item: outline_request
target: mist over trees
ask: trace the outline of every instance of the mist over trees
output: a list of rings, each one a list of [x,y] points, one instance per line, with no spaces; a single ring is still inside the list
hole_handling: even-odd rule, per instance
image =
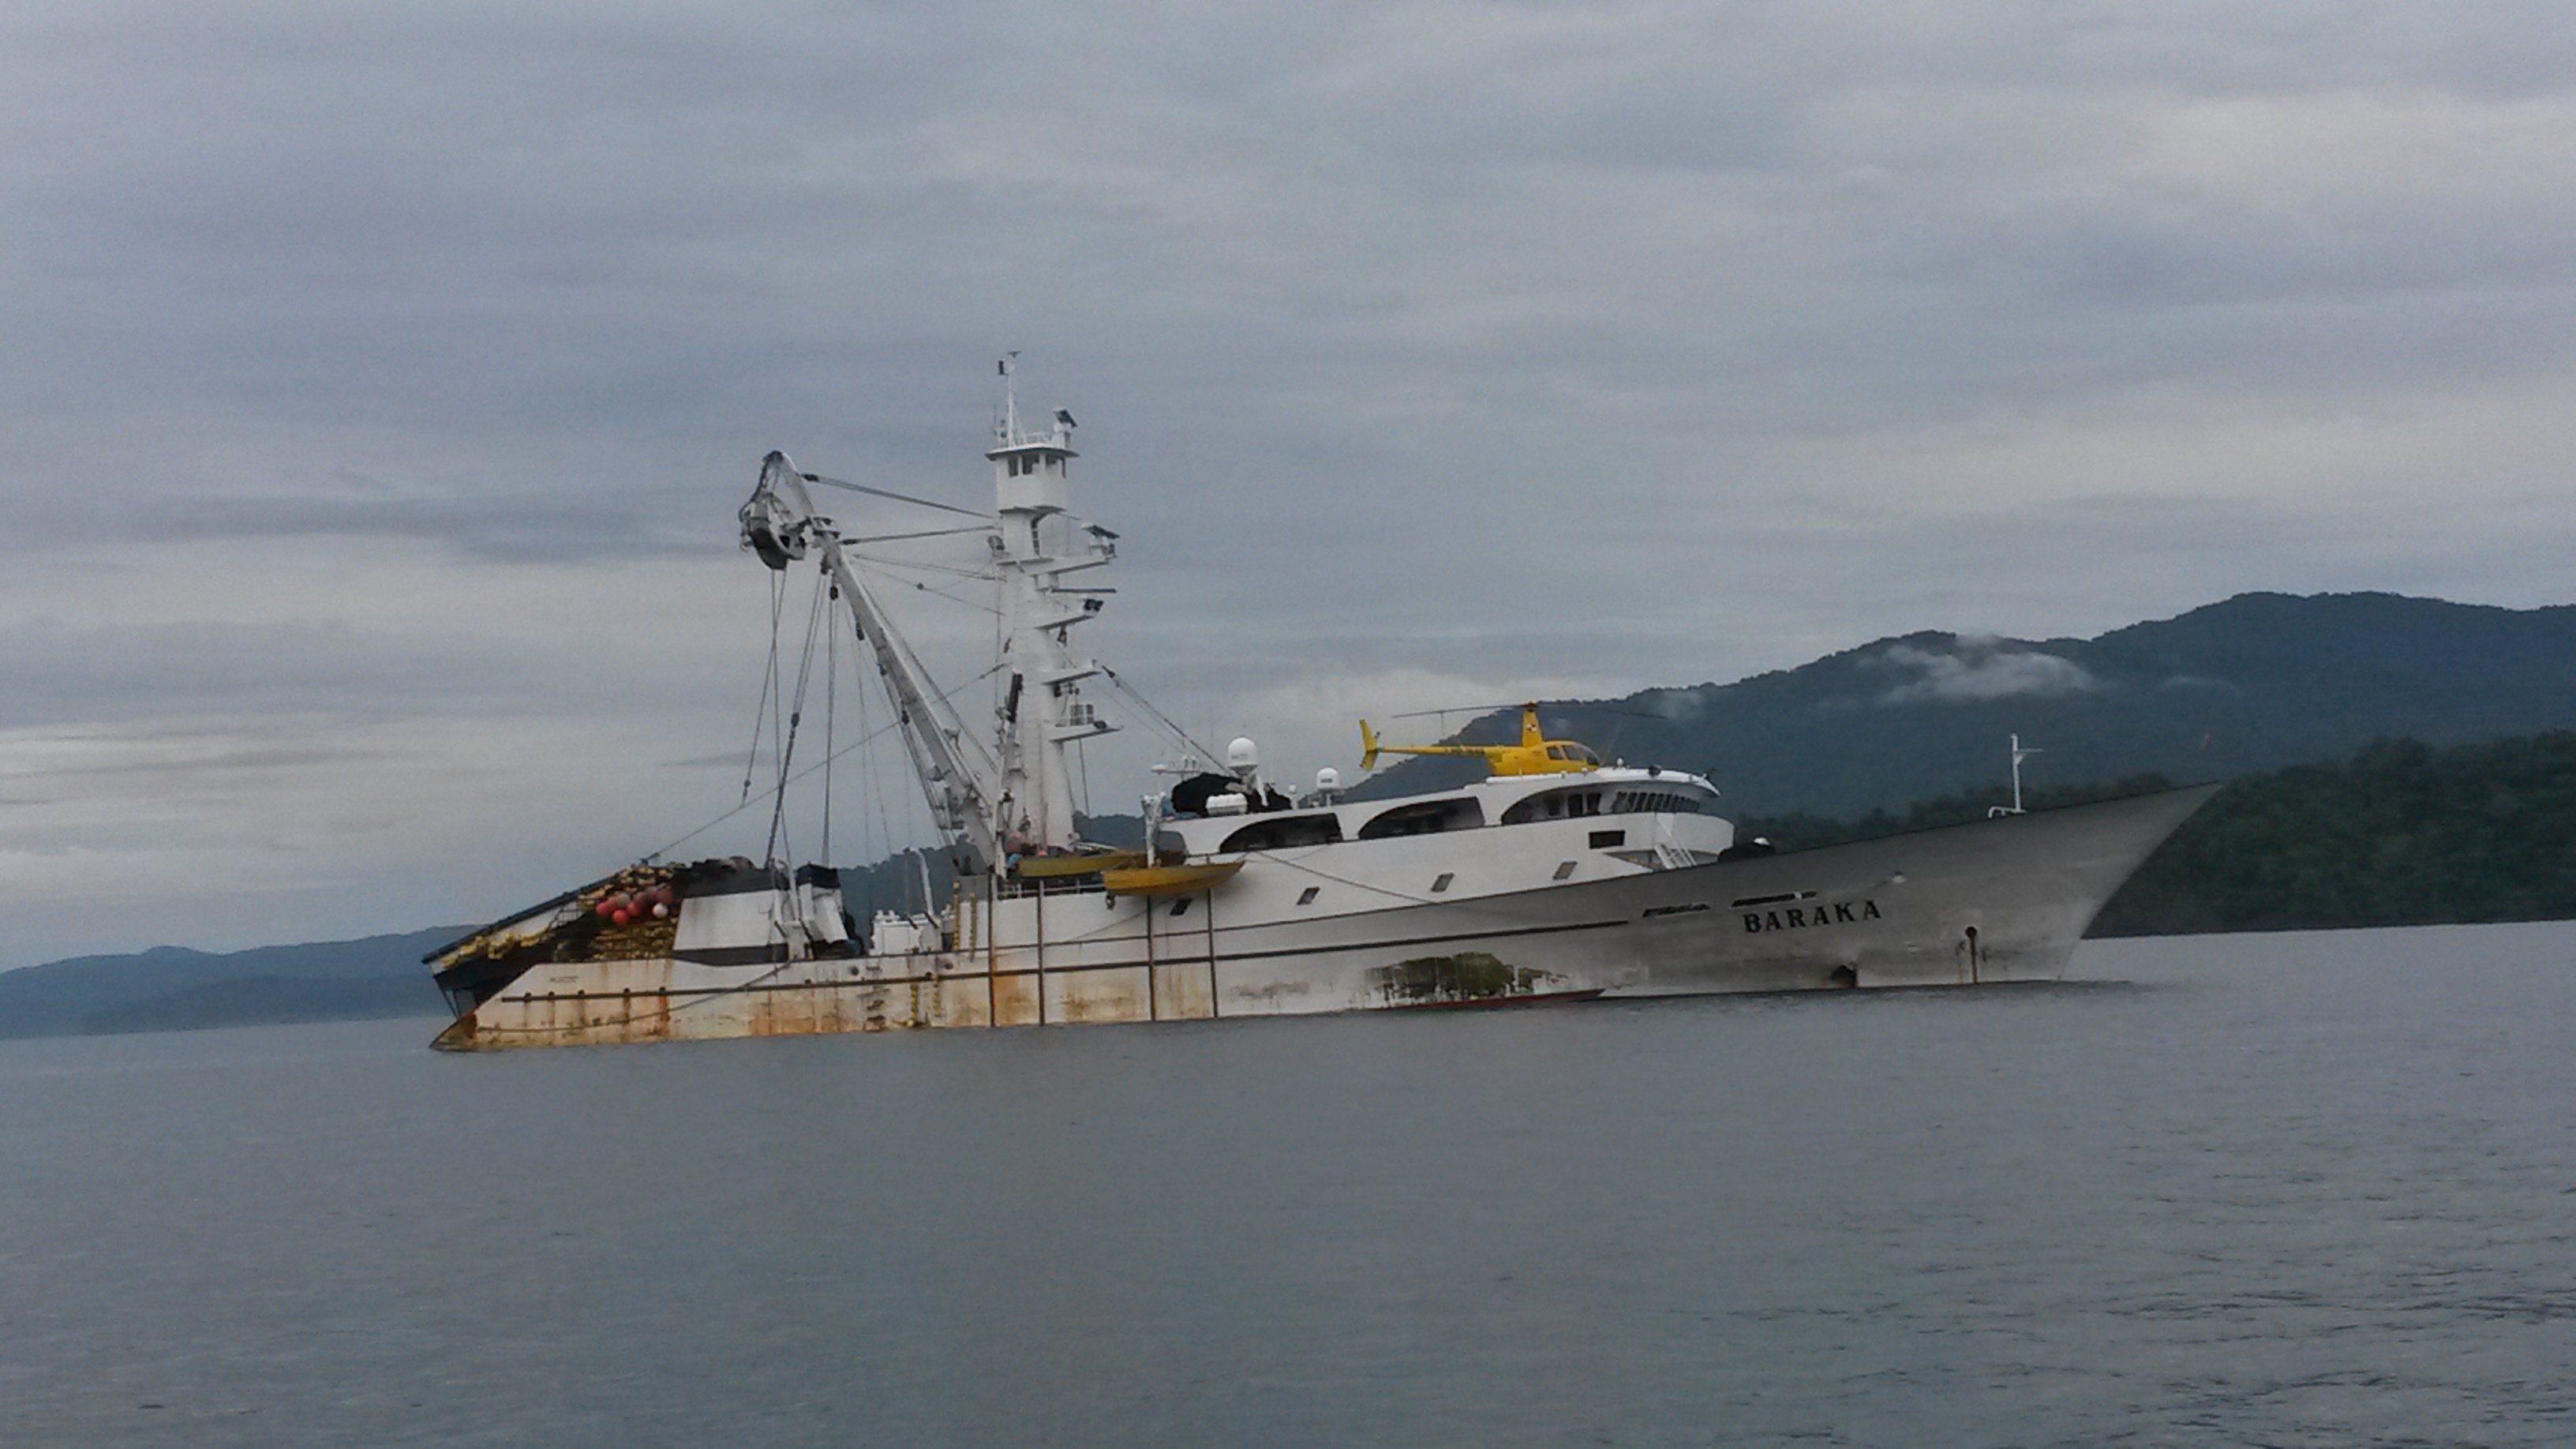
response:
[[[1854,817],[1983,787],[2001,776],[2011,734],[2045,750],[2025,771],[2032,786],[2108,781],[2150,772],[2189,784],[2346,756],[2378,739],[2413,738],[2437,747],[2576,727],[2576,606],[2515,610],[2385,594],[2249,594],[2089,639],[2020,640],[1926,632],[1876,642],[1731,684],[1640,691],[1623,699],[1542,704],[1548,733],[1582,740],[1608,758],[1691,770],[1715,781],[1729,815]],[[1472,762],[1424,758],[1380,772],[1352,794],[1366,799],[1450,786],[1474,771]],[[1519,717],[1509,712],[1476,719],[1458,737],[1488,743],[1511,737]]]

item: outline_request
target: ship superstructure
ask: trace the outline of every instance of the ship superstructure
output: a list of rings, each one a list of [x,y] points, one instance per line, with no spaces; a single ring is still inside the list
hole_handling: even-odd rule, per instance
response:
[[[1573,1000],[1610,996],[2054,979],[2101,903],[2210,790],[2174,791],[1812,851],[1738,847],[1713,782],[1698,774],[1602,761],[1580,742],[1547,739],[1528,705],[1517,745],[1390,745],[1361,725],[1364,769],[1384,753],[1482,754],[1488,775],[1452,790],[1361,802],[1341,797],[1331,770],[1301,793],[1265,779],[1249,739],[1146,798],[1142,844],[1121,849],[1082,839],[1072,747],[1112,730],[1083,687],[1108,673],[1080,644],[1110,592],[1086,581],[1117,558],[1117,535],[1071,512],[1074,419],[1058,410],[1044,432],[1023,429],[1013,385],[994,425],[994,510],[977,516],[996,613],[998,701],[989,733],[962,717],[883,605],[884,584],[814,497],[818,485],[899,496],[806,473],[773,451],[740,515],[744,545],[772,570],[818,567],[875,667],[913,776],[958,868],[947,899],[854,919],[830,867],[735,859],[634,867],[482,930],[429,958],[458,1014],[436,1044],[453,1049],[923,1027],[1138,1021]]]

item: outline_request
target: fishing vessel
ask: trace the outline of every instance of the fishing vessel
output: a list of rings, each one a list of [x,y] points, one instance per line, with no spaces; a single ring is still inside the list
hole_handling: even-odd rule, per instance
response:
[[[426,958],[456,1015],[434,1044],[455,1050],[919,1028],[1176,1021],[1370,1010],[1444,1009],[1699,993],[1976,985],[2057,979],[2094,914],[2142,860],[2216,788],[2201,786],[1798,852],[1738,841],[1707,776],[1604,759],[1578,741],[1547,738],[1537,706],[1523,706],[1515,743],[1392,745],[1361,723],[1362,770],[1390,753],[1480,757],[1485,775],[1460,787],[1387,798],[1349,799],[1331,769],[1293,791],[1267,777],[1249,738],[1195,758],[1143,799],[1141,835],[1123,846],[1084,839],[1073,750],[1115,729],[1085,687],[1124,684],[1081,643],[1112,594],[1091,581],[1116,560],[1118,535],[1072,512],[1073,417],[1060,409],[1042,429],[1023,428],[1009,363],[992,439],[993,507],[986,512],[805,473],[773,451],[739,515],[742,546],[774,572],[813,570],[842,631],[863,648],[954,874],[944,897],[856,916],[833,867],[781,859],[774,813],[770,859],[648,860],[477,931]],[[847,531],[815,501],[824,486],[973,516],[944,536],[978,538],[999,624],[990,727],[967,719],[884,605],[893,584],[863,551],[887,538]],[[783,812],[791,778],[792,726],[771,803]]]

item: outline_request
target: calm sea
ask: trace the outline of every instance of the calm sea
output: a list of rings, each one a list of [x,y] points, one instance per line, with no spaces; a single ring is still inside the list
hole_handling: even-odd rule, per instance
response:
[[[818,1039],[448,1057],[425,1051],[429,1021],[0,1043],[0,1442],[16,1444],[1937,1445],[2564,1445],[2576,1434],[2576,926],[2558,925],[2094,943],[2066,986],[1694,1001],[1460,1014]]]

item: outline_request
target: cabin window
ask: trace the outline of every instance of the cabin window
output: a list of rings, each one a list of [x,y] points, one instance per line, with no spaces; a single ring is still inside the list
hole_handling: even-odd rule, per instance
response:
[[[1344,839],[1338,815],[1329,813],[1265,818],[1234,831],[1218,846],[1218,852],[1277,850],[1337,843]]]
[[[1569,758],[1563,745],[1549,745],[1546,749],[1546,755],[1551,760],[1563,761]]]
[[[1320,887],[1310,886],[1302,890],[1296,902],[1297,906],[1304,906],[1312,904],[1318,898]]]
[[[1588,842],[1589,847],[1595,849],[1615,848],[1624,845],[1626,832],[1622,830],[1597,830],[1589,833]]]
[[[1467,796],[1404,804],[1384,812],[1365,823],[1357,834],[1360,840],[1382,839],[1481,827],[1485,823],[1479,802]]]
[[[1547,791],[1524,798],[1508,808],[1500,818],[1500,824],[1521,824],[1543,819],[1573,818],[1605,814],[1650,813],[1701,814],[1707,804],[1703,796],[1673,791],[1621,790],[1610,792],[1587,788]]]
[[[1432,893],[1444,893],[1454,881],[1454,873],[1442,873],[1435,879],[1430,888]]]
[[[1577,868],[1577,861],[1568,860],[1560,863],[1556,868],[1553,875],[1553,879],[1561,881],[1569,878]]]

